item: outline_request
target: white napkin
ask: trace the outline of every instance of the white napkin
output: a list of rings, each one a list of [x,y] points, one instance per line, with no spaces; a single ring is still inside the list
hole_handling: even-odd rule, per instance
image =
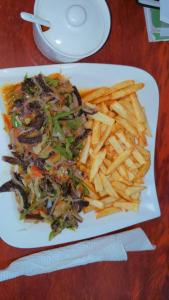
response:
[[[0,271],[0,281],[3,281],[23,275],[28,276],[52,272],[57,270],[64,269],[87,264],[100,261],[122,261],[127,260],[127,251],[135,251],[154,250],[156,246],[153,246],[144,232],[141,228],[128,231],[119,234],[115,234],[104,237],[96,238],[95,239],[77,243],[76,244],[59,248],[41,252],[23,257],[17,260],[12,263],[5,269]]]

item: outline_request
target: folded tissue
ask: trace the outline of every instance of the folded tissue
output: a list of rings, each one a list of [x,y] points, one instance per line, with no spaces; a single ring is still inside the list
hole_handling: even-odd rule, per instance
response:
[[[76,244],[40,252],[20,258],[13,262],[5,269],[0,271],[0,281],[3,281],[21,276],[30,276],[47,273],[63,269],[71,268],[77,266],[85,265],[90,263],[108,261],[127,261],[127,252],[132,251],[138,251],[153,250],[156,248],[151,243],[142,229],[139,228],[117,234],[113,234],[103,237],[96,238],[94,239],[76,243]]]

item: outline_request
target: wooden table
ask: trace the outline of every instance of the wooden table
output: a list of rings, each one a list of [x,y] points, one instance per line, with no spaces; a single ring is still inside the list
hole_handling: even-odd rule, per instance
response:
[[[169,84],[168,80],[169,76],[169,43],[148,43],[143,10],[141,7],[137,6],[134,0],[109,0],[108,3],[112,13],[112,30],[107,43],[101,51],[83,61],[87,62],[108,63],[136,66],[144,69],[152,74],[157,81],[160,91],[160,108],[157,137],[156,150],[156,181],[158,196],[160,204],[162,217],[142,224],[140,225],[148,235],[150,239],[157,247],[156,251],[137,253],[130,253],[127,262],[101,263],[97,263],[86,266],[60,271],[47,275],[43,275],[30,278],[28,277],[11,280],[0,284],[0,299],[5,300],[22,300],[45,299],[49,300],[53,299],[62,300],[76,299],[87,300],[91,299],[105,300],[109,299],[118,300],[138,299],[161,300],[169,299],[169,185]],[[18,14],[22,11],[32,12],[34,1],[6,0],[0,3],[0,68],[34,65],[50,64],[51,62],[41,55],[34,44],[31,24],[21,20]],[[17,258],[37,251],[37,249],[28,250],[28,249],[23,250],[10,247],[1,240],[0,243],[0,267],[4,267]]]

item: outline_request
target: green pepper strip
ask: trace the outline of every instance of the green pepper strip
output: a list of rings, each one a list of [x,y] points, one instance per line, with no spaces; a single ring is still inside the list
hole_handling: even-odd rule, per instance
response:
[[[18,116],[14,115],[13,115],[11,119],[12,125],[16,128],[21,127],[22,126],[22,122],[19,120]]]

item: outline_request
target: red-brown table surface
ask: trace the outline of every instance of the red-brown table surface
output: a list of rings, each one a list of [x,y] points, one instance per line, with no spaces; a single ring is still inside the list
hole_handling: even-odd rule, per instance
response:
[[[108,2],[112,15],[112,30],[106,45],[96,54],[82,61],[85,62],[108,63],[136,66],[144,69],[152,74],[157,81],[160,91],[160,106],[158,127],[156,145],[156,158],[155,165],[156,183],[159,201],[161,209],[161,218],[146,222],[140,225],[148,235],[150,239],[157,247],[155,251],[135,253],[129,253],[127,262],[111,262],[97,263],[89,265],[32,277],[23,277],[11,280],[0,284],[0,299],[4,300],[41,299],[56,299],[60,300],[77,299],[92,299],[105,300],[110,299],[119,300],[138,299],[163,300],[169,299],[169,172],[169,81],[169,43],[148,43],[144,16],[142,8],[138,6],[134,0],[109,0]],[[8,0],[0,0],[0,68],[35,65],[51,64],[51,62],[41,55],[34,44],[31,24],[21,20],[18,14],[22,11],[32,12],[34,1]],[[0,243],[0,268],[7,266],[12,261],[22,256],[39,251],[41,249],[19,249],[11,247],[1,240]]]

